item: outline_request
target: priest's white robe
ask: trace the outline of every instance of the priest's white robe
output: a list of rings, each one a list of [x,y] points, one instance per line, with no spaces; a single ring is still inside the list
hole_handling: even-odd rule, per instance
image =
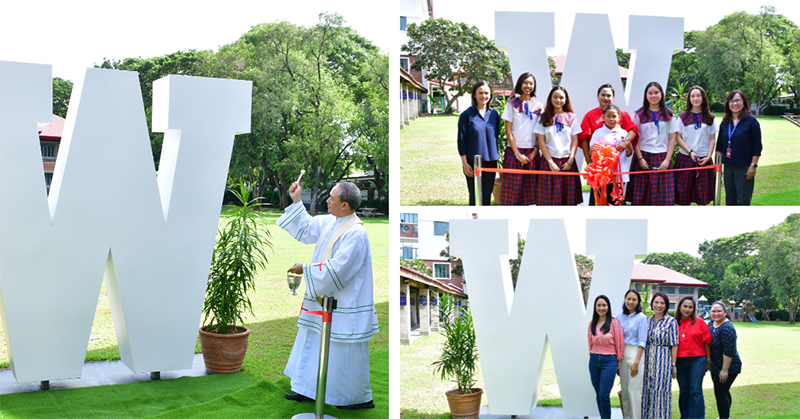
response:
[[[333,312],[325,403],[338,406],[362,403],[372,400],[369,377],[368,341],[379,329],[373,298],[373,282],[370,246],[366,232],[361,224],[353,225],[341,235],[334,245],[331,258],[319,264],[323,252],[336,227],[349,217],[337,218],[331,215],[311,217],[299,201],[287,207],[284,214],[277,220],[277,224],[300,242],[308,244],[317,243],[310,263],[303,264],[303,278],[307,284],[300,316],[297,323],[299,330],[284,372],[291,380],[292,391],[315,399],[321,334],[321,316],[308,313],[312,311],[320,311],[321,307],[315,298],[331,294],[337,301],[337,308]]]

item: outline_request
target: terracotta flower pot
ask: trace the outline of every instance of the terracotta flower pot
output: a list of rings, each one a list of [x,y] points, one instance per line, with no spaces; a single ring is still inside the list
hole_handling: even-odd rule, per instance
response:
[[[495,205],[500,205],[500,199],[502,192],[502,181],[500,180],[500,176],[498,176],[494,182],[493,191],[492,195],[493,195]]]
[[[473,393],[467,394],[458,394],[458,389],[454,389],[446,392],[446,394],[450,408],[451,414],[453,418],[473,419],[478,418],[483,390],[478,388],[472,388]]]
[[[241,371],[247,347],[249,335],[252,331],[245,327],[236,327],[240,333],[232,334],[220,334],[205,332],[202,327],[199,331],[201,347],[205,365],[207,372],[216,374],[237,372]]]

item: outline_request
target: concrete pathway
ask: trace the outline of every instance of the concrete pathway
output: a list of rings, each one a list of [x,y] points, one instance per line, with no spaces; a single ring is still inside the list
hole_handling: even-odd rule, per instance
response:
[[[148,381],[152,380],[149,373],[134,374],[120,361],[103,361],[99,362],[85,363],[81,378],[77,379],[58,380],[49,382],[50,390],[87,387]],[[38,382],[17,383],[10,369],[0,371],[0,395],[36,391],[43,391]],[[202,354],[194,354],[192,369],[169,371],[160,372],[160,380],[173,379],[186,376],[194,377],[207,375],[205,368]]]
[[[528,416],[515,416],[516,419],[544,419],[567,418],[564,416],[563,407],[536,406]],[[513,416],[505,415],[493,415],[489,413],[489,406],[481,406],[480,413],[480,419],[511,419]],[[612,419],[623,419],[621,409],[612,407]],[[584,419],[581,417],[569,417],[569,418],[580,419]]]

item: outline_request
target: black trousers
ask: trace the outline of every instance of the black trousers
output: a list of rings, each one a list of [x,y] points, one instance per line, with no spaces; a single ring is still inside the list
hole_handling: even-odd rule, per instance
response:
[[[755,178],[748,180],[746,178],[746,173],[750,166],[739,166],[723,165],[723,175],[725,184],[726,202],[726,206],[749,206],[752,198]]]
[[[486,172],[481,174],[482,180],[482,185],[481,189],[482,197],[481,206],[488,206],[491,204],[492,194],[494,187],[494,183],[496,176],[496,172]],[[474,206],[476,201],[474,185],[475,181],[473,177],[470,177],[465,174],[465,176],[469,193],[469,205]],[[497,168],[497,161],[482,161],[482,168]],[[473,164],[469,163],[470,167],[474,169]]]
[[[738,375],[738,373],[729,373],[728,377],[725,383],[720,383],[719,376],[712,373],[710,374],[712,379],[718,412],[720,419],[730,419],[730,408],[732,404],[732,397],[730,393],[730,389],[735,379]]]

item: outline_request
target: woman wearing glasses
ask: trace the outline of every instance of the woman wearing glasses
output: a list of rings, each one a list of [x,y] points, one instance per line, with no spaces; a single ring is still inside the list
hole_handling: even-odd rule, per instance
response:
[[[750,205],[754,186],[754,180],[762,147],[760,126],[757,120],[750,113],[750,104],[742,92],[734,89],[728,96],[725,103],[725,115],[720,125],[716,153],[724,156],[724,166],[723,171],[727,206],[742,205]]]

